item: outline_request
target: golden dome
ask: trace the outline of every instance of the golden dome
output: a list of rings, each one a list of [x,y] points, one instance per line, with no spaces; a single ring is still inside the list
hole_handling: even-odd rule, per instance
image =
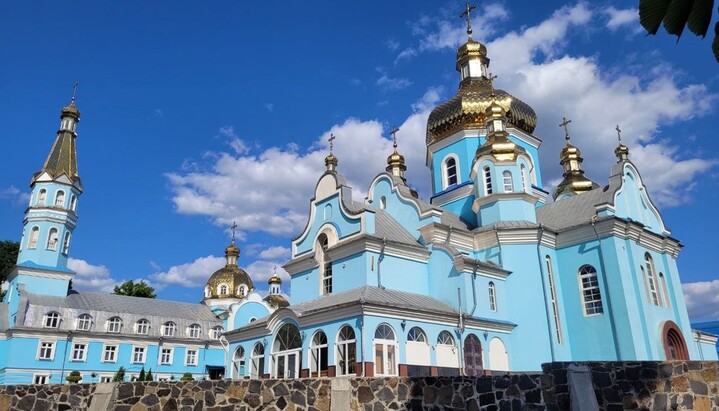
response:
[[[284,308],[289,306],[290,304],[285,297],[279,294],[270,294],[265,297],[264,300],[266,302],[271,306],[277,308]]]
[[[599,186],[585,176],[580,164],[584,161],[581,155],[581,151],[576,147],[572,145],[567,136],[567,142],[560,154],[560,165],[564,167],[563,180],[557,187],[553,196],[554,200],[564,194],[568,194],[572,195],[579,194],[598,188]]]
[[[336,156],[333,155],[335,154],[330,153],[325,159],[325,164],[328,171],[334,171],[336,168],[338,164],[338,160]]]
[[[62,108],[61,114],[61,118],[67,116],[71,116],[75,118],[75,119],[79,121],[80,115],[79,109],[75,106],[74,97],[73,99],[69,105]]]
[[[240,249],[236,246],[234,242],[232,242],[225,250],[226,256],[233,256],[238,257],[240,253]]]
[[[213,273],[208,280],[206,286],[205,299],[226,298],[244,298],[254,287],[251,277],[241,268],[237,264],[237,260],[241,250],[233,242],[225,249],[226,261],[226,265]]]
[[[273,284],[282,284],[282,281],[280,277],[275,273],[272,277],[269,278],[268,283],[268,284],[272,285]]]
[[[487,64],[489,63],[489,59],[487,57],[487,50],[486,46],[481,43],[469,38],[467,42],[458,48],[457,53],[457,61],[456,68],[458,72],[460,69],[462,64],[469,60],[473,59],[477,59],[481,60]]]

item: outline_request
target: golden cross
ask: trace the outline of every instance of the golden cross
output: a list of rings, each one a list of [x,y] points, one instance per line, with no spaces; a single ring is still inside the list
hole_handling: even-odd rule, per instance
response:
[[[469,1],[466,1],[464,13],[460,14],[460,17],[465,17],[467,25],[467,33],[470,38],[471,38],[472,33],[471,20],[471,14],[470,16],[471,11],[476,9],[476,5],[470,5]]]
[[[565,117],[563,117],[563,122],[558,126],[564,128],[565,132],[565,138],[568,142],[570,138],[568,130],[568,126],[572,121],[573,120],[569,120]]]
[[[390,131],[390,135],[392,136],[393,140],[393,146],[396,150],[397,146],[397,143],[396,134],[399,130],[399,128],[395,127]]]
[[[334,143],[333,143],[336,138],[332,132],[330,136],[328,139],[328,140],[330,144],[330,154],[334,153],[333,152],[333,149]]]
[[[277,275],[277,265],[274,265],[273,268],[274,271],[274,275]]]
[[[235,231],[238,226],[237,226],[235,221],[233,221],[233,223],[231,227],[230,227],[232,231],[232,241],[234,244],[235,238]]]
[[[74,82],[74,83],[72,99],[71,101],[74,102],[76,98],[76,93],[78,86],[79,82],[77,81]]]
[[[617,131],[618,139],[618,140],[620,144],[622,143],[621,136],[621,130],[617,124],[615,130]]]
[[[494,74],[490,73],[489,72],[488,77],[489,83],[492,93],[494,93],[493,82],[498,76]]]

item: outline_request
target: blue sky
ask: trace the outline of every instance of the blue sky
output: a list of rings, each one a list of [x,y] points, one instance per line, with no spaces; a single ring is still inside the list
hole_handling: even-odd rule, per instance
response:
[[[407,157],[409,181],[427,198],[429,182],[424,160],[424,128],[429,109],[456,92],[455,49],[465,39],[460,2],[286,2],[270,5],[264,2],[151,2],[10,3],[0,17],[1,53],[0,90],[4,131],[0,199],[0,239],[19,239],[31,174],[40,168],[56,134],[60,108],[69,102],[74,80],[80,81],[77,100],[82,116],[78,129],[79,170],[86,190],[78,205],[79,221],[71,251],[76,288],[107,290],[123,279],[146,279],[159,289],[160,298],[198,301],[206,278],[219,267],[233,219],[240,225],[241,262],[262,289],[273,268],[289,258],[289,240],[305,225],[311,191],[323,168],[329,132],[337,134],[336,148],[341,170],[353,187],[356,200],[361,200],[371,178],[382,170],[391,145],[387,131],[398,124],[400,151]],[[588,176],[606,185],[616,143],[614,125],[621,124],[624,139],[672,233],[686,245],[678,261],[693,318],[719,318],[719,288],[710,233],[719,230],[716,218],[718,144],[715,135],[719,80],[709,41],[686,34],[679,43],[665,33],[649,38],[639,29],[635,2],[499,2],[480,3],[474,22],[475,38],[487,44],[497,85],[532,105],[538,113],[544,185],[551,188],[561,174],[557,156],[564,137],[557,125],[563,116],[571,117],[573,142],[582,149]]]

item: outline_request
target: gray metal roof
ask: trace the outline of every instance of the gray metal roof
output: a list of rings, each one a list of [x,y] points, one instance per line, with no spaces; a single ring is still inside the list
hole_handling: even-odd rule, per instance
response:
[[[399,223],[387,212],[381,209],[375,209],[375,232],[375,236],[387,239],[389,241],[406,244],[415,245],[419,245],[417,238],[415,238]]]
[[[203,304],[196,304],[154,299],[118,295],[106,293],[84,292],[77,292],[64,297],[59,297],[27,293],[30,304],[54,307],[101,311],[171,318],[177,318],[200,321],[217,321],[217,318],[208,307]]]
[[[610,190],[609,186],[605,186],[571,197],[562,199],[538,208],[537,209],[537,218],[538,222],[550,228],[560,230],[576,226],[587,223],[596,215],[596,210],[595,206],[604,203],[612,203],[614,194],[614,190]]]
[[[502,220],[504,221],[499,221],[490,225],[479,227],[472,231],[479,232],[493,230],[494,228],[501,229],[514,229],[531,228],[535,228],[539,226],[538,224],[523,220]]]

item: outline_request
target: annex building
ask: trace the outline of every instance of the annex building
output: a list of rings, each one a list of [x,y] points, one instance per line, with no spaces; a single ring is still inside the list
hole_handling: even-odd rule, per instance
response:
[[[20,253],[0,309],[0,384],[61,383],[71,370],[80,370],[84,382],[108,381],[122,365],[130,378],[151,367],[158,379],[176,379],[188,371],[196,378],[294,378],[311,376],[476,375],[489,371],[531,371],[550,361],[717,359],[717,336],[690,326],[676,262],[681,246],[666,227],[621,139],[615,151],[617,161],[601,182],[583,175],[581,151],[571,143],[567,119],[564,124],[566,144],[559,155],[565,178],[552,194],[543,187],[539,158],[540,139],[532,134],[538,121],[534,109],[513,95],[493,87],[486,46],[472,39],[470,27],[467,41],[457,49],[458,92],[433,110],[427,122],[426,165],[431,169],[432,189],[430,201],[421,200],[405,179],[406,164],[395,143],[385,171],[373,178],[366,199],[354,198],[341,173],[338,158],[330,151],[310,202],[307,226],[292,241],[292,258],[283,266],[291,276],[291,305],[282,294],[280,277],[270,278],[268,295],[258,293],[249,274],[238,266],[240,251],[233,241],[225,251],[227,264],[209,277],[199,304],[192,304],[72,290],[73,272],[66,267],[83,187],[77,170],[76,129],[81,115],[74,101],[62,109],[60,130],[45,163],[31,179],[32,196],[24,218]]]

